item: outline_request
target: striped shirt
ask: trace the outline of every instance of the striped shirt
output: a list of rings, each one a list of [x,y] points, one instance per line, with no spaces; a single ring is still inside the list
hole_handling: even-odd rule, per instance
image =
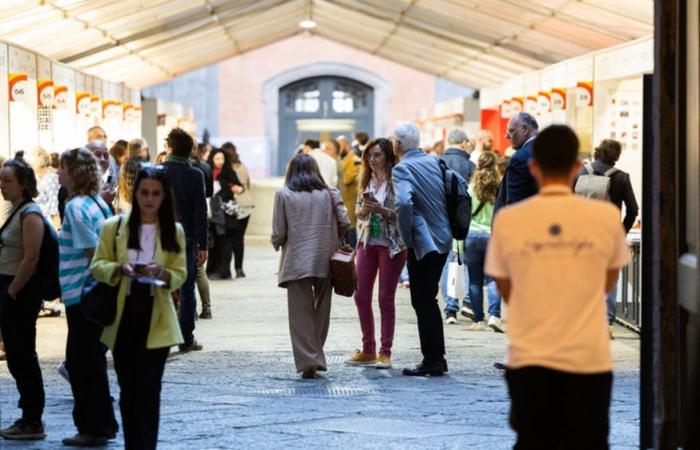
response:
[[[66,307],[80,303],[82,289],[89,274],[89,261],[86,249],[93,249],[97,247],[100,232],[105,218],[112,215],[109,208],[99,195],[93,196],[77,196],[70,199],[66,205],[64,217],[58,239],[60,256],[59,261],[59,276],[63,301]]]

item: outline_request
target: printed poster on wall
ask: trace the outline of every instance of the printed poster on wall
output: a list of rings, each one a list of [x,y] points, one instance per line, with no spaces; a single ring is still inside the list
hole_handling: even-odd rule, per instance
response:
[[[53,112],[52,111],[54,103],[54,94],[55,88],[53,80],[38,80],[37,84],[38,86],[38,120],[40,137],[42,133],[47,133],[52,131],[52,126],[53,122],[52,117]],[[43,141],[41,145],[45,145]]]
[[[8,71],[8,46],[0,42],[0,153],[5,157],[9,157],[9,92],[7,75]]]
[[[37,105],[38,101],[37,94],[37,62],[34,54],[25,50],[10,46],[8,50],[8,58],[9,62],[8,73],[9,126],[10,134],[10,149],[9,156],[13,156],[19,150],[25,151],[25,156],[31,159],[31,153],[38,144],[38,116]]]

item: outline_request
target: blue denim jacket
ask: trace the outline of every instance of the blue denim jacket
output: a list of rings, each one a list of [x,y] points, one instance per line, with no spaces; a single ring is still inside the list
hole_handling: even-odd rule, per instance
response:
[[[441,253],[448,253],[451,247],[452,237],[447,214],[444,186],[441,169],[436,158],[416,149],[412,149],[406,152],[402,160],[393,168],[392,175],[396,199],[399,231],[405,244],[415,252],[416,259],[420,260],[427,254],[434,251]]]

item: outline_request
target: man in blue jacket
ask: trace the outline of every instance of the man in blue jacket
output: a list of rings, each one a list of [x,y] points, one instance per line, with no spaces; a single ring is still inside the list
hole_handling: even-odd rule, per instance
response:
[[[452,236],[447,214],[446,201],[442,172],[437,159],[424,153],[418,148],[420,137],[418,128],[412,123],[400,123],[391,138],[394,151],[401,161],[393,168],[392,175],[393,183],[396,194],[398,228],[401,236],[408,250],[408,269],[410,280],[411,302],[417,316],[420,345],[424,360],[414,368],[403,369],[403,374],[409,376],[441,376],[447,370],[442,319],[436,296],[441,273],[451,246]]]
[[[163,165],[172,187],[177,220],[182,224],[186,237],[187,271],[187,279],[180,290],[179,321],[185,343],[179,346],[181,352],[195,351],[204,348],[195,340],[193,332],[195,327],[194,323],[196,312],[195,281],[197,273],[197,267],[202,265],[206,260],[208,247],[207,212],[204,177],[203,172],[194,167],[190,158],[194,144],[192,137],[186,132],[179,128],[173,128],[166,139],[170,154]]]
[[[494,213],[503,207],[523,200],[537,193],[538,189],[536,181],[530,173],[528,164],[532,156],[532,148],[533,142],[538,133],[538,124],[535,118],[529,113],[521,112],[511,118],[508,124],[506,138],[510,140],[515,153],[510,160],[505,172],[499,188],[494,207]]]

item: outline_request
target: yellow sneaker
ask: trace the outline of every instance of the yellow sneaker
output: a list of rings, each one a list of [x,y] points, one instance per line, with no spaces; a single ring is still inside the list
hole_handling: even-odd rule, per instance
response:
[[[377,354],[369,354],[365,353],[360,350],[356,350],[353,356],[352,356],[346,360],[346,364],[359,366],[366,365],[370,365],[374,364],[377,360]]]
[[[392,362],[390,357],[386,355],[380,353],[377,358],[375,365],[376,368],[384,369],[388,369],[392,368]]]

